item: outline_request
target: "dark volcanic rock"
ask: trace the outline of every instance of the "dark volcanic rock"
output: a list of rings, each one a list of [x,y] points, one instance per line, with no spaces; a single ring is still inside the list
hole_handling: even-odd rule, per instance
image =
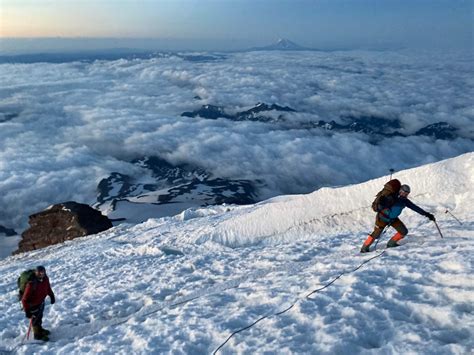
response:
[[[239,115],[245,115],[253,113],[258,113],[266,111],[276,110],[277,111],[292,112],[296,112],[297,111],[287,106],[280,106],[276,104],[269,105],[264,103],[258,103],[256,106],[246,111],[240,112]]]
[[[7,236],[12,236],[17,235],[16,231],[12,229],[4,227],[5,226],[0,225],[0,234],[5,234]]]
[[[397,119],[388,119],[383,117],[371,116],[360,116],[358,117],[352,116],[343,117],[348,123],[347,127],[351,130],[357,132],[362,132],[370,134],[374,133],[381,134],[387,134],[392,133],[396,129],[401,129],[401,122]]]
[[[112,172],[109,177],[100,181],[98,185],[98,194],[97,201],[100,205],[106,202],[111,195],[128,196],[133,189],[131,182],[131,178],[129,176],[116,172]]]
[[[439,122],[434,124],[429,125],[417,131],[414,135],[422,135],[434,137],[435,139],[450,140],[457,138],[458,136],[457,132],[457,128],[453,127],[453,126],[446,122]]]
[[[226,118],[235,121],[245,121],[268,122],[280,121],[283,120],[283,116],[279,116],[275,119],[270,113],[271,111],[288,112],[295,112],[297,111],[287,106],[281,106],[274,104],[269,105],[264,103],[259,103],[254,107],[244,111],[238,112],[233,115],[227,113],[223,107],[211,105],[203,105],[200,109],[190,112],[185,112],[181,114],[181,116],[188,117],[200,117],[210,119]]]
[[[19,244],[19,248],[14,254],[37,249],[87,235],[99,233],[112,227],[111,221],[100,212],[87,205],[71,201],[54,205],[43,211],[29,216],[29,223],[31,227],[22,234],[22,239]]]
[[[311,129],[316,128],[320,128],[328,131],[343,132],[353,132],[364,133],[372,137],[384,137],[405,136],[397,130],[403,127],[398,119],[388,119],[383,117],[371,116],[343,116],[341,119],[342,123],[338,123],[333,120],[328,122],[321,120],[317,122],[307,122],[301,124],[301,128]]]
[[[181,114],[181,116],[188,117],[195,117],[199,116],[200,117],[209,119],[228,118],[232,118],[232,116],[225,113],[224,108],[220,107],[221,106],[208,105],[204,105],[198,110],[197,110],[190,112],[185,112]]]
[[[254,107],[245,111],[239,112],[235,115],[233,119],[237,121],[253,121],[264,122],[279,121],[283,120],[283,116],[279,115],[277,119],[267,116],[261,113],[270,111],[291,112],[295,112],[297,111],[287,106],[280,106],[276,104],[269,105],[264,103],[259,103]]]
[[[132,208],[138,205],[161,206],[163,211],[169,209],[169,205],[174,205],[173,214],[191,207],[227,204],[249,204],[257,202],[257,185],[262,184],[260,180],[252,181],[242,179],[238,180],[226,179],[214,176],[202,168],[186,164],[179,164],[173,165],[159,157],[153,156],[134,160],[132,163],[143,168],[144,174],[139,179],[115,172],[101,181],[98,186],[98,194],[97,203],[93,206],[109,214],[114,211],[118,212],[117,206],[126,202],[133,204]],[[122,217],[126,216],[127,210]]]
[[[440,122],[426,126],[414,133],[404,133],[404,128],[399,118],[389,118],[372,115],[347,115],[339,117],[339,123],[333,120],[329,121],[322,120],[301,122],[288,120],[289,119],[278,112],[292,113],[297,111],[287,106],[281,106],[274,104],[258,103],[257,105],[247,110],[229,114],[224,107],[211,105],[203,105],[200,109],[190,112],[185,112],[180,116],[191,117],[200,117],[208,119],[212,119],[225,118],[234,121],[249,121],[275,124],[278,129],[323,129],[327,131],[342,132],[342,133],[349,132],[363,133],[371,137],[371,140],[375,143],[384,138],[393,137],[405,137],[414,135],[419,136],[429,136],[437,139],[448,140],[452,140],[460,137],[460,131],[455,127],[445,122]]]
[[[346,132],[357,132],[364,133],[372,137],[406,137],[414,135],[417,136],[427,136],[442,140],[452,140],[460,137],[459,129],[446,122],[440,122],[429,125],[411,134],[403,134],[399,132],[403,127],[399,119],[388,119],[383,117],[371,116],[362,116],[358,117],[352,116],[341,117],[343,123],[337,123],[333,121],[328,122],[321,120],[317,122],[306,122],[301,125],[301,128],[311,129],[316,128],[321,128],[329,131]]]

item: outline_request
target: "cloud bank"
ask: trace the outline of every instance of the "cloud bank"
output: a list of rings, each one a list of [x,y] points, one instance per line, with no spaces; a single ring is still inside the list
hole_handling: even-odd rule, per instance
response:
[[[236,179],[260,179],[266,183],[262,198],[284,193],[305,193],[322,186],[355,183],[387,173],[389,168],[402,169],[458,155],[474,149],[473,138],[474,109],[472,103],[474,80],[472,76],[472,56],[461,53],[446,54],[394,52],[256,52],[230,54],[219,60],[194,61],[172,56],[149,59],[65,63],[0,64],[2,83],[0,93],[0,154],[0,224],[12,228],[25,229],[28,215],[52,204],[68,200],[89,203],[95,202],[97,183],[113,171],[139,176],[141,171],[127,161],[148,155],[157,155],[173,163],[189,163],[197,165],[220,177]],[[323,130],[283,130],[266,123],[181,117],[181,112],[194,110],[204,104],[221,105],[231,112],[251,107],[258,102],[275,103],[296,109],[298,113],[287,114],[290,120],[337,120],[346,115],[368,115],[401,120],[405,134],[409,134],[431,123],[445,121],[459,128],[462,137],[452,141],[435,140],[428,137],[400,137],[385,139],[377,145],[371,144],[368,136],[362,133],[328,134]]]

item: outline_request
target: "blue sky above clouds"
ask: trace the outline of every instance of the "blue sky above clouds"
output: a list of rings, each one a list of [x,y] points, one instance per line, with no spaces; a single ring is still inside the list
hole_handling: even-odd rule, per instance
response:
[[[281,37],[289,38],[304,45],[323,49],[363,47],[455,47],[468,48],[472,46],[472,28],[473,0],[467,0],[304,0],[143,0],[139,1],[123,0],[4,0],[0,3],[1,15],[1,37],[80,37],[153,38],[155,42],[134,42],[137,46],[162,47],[177,49],[235,49],[272,42]],[[101,44],[105,46],[134,46],[132,41],[110,41]],[[75,40],[78,49],[92,45],[88,43]],[[11,49],[12,43],[3,41],[3,50]],[[172,44],[158,40],[173,40]]]

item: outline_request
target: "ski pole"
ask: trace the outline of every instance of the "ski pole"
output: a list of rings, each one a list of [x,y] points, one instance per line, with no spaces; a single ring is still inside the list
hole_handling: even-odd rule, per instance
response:
[[[442,233],[436,221],[435,219],[434,221],[433,221],[441,237],[442,239],[443,237]]]
[[[374,246],[374,250],[375,252],[378,243],[380,239],[386,232],[391,225],[391,222],[385,226],[383,231],[380,236],[376,239],[376,242]]]
[[[449,213],[452,217],[462,225],[462,222],[457,218],[447,209],[446,209],[445,213]]]
[[[392,174],[394,173],[394,169],[392,167],[390,170],[389,168],[390,174],[390,181],[392,178]]]
[[[26,335],[25,340],[28,340],[29,338],[32,326],[33,318],[30,318],[29,327]]]

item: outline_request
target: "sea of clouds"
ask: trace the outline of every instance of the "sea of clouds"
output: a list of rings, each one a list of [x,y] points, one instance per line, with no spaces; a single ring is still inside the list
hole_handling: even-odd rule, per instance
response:
[[[197,165],[222,178],[263,180],[266,186],[261,192],[261,198],[282,194],[309,192],[321,186],[355,183],[386,174],[390,168],[402,169],[443,159],[474,150],[474,124],[472,56],[462,53],[348,52],[261,52],[233,53],[216,60],[192,61],[176,56],[148,59],[62,63],[0,64],[0,225],[21,229],[27,227],[27,216],[55,203],[71,200],[88,203],[95,202],[97,182],[114,171],[136,176],[143,173],[130,160],[142,156],[157,155],[173,163],[189,163]],[[346,115],[369,115],[400,120],[404,126],[403,133],[409,134],[431,123],[445,121],[459,128],[463,137],[452,141],[435,140],[429,137],[407,137],[387,138],[374,145],[366,134],[358,133],[337,133],[329,135],[324,130],[282,129],[276,124],[181,117],[182,112],[197,109],[204,104],[220,105],[230,112],[250,108],[259,102],[274,103],[296,109],[298,113],[285,115],[291,121],[337,120]]]

